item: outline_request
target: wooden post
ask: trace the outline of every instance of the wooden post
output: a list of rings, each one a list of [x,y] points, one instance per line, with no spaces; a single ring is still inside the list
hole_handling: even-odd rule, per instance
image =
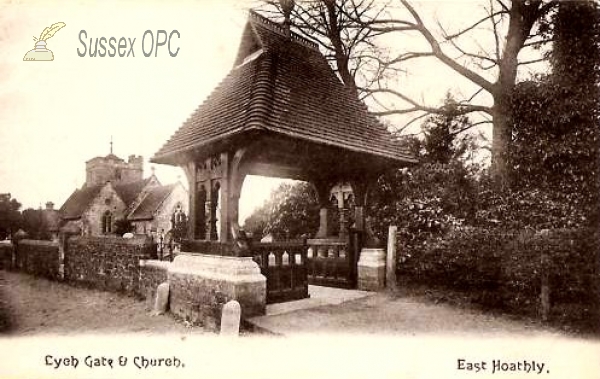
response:
[[[221,153],[220,160],[223,168],[223,177],[220,184],[220,189],[221,193],[220,200],[220,210],[219,221],[220,225],[219,232],[219,241],[226,242],[229,240],[230,230],[230,219],[229,215],[230,199],[229,193],[231,189],[229,187],[229,174],[230,170],[229,165],[230,165],[228,153]]]
[[[540,293],[541,301],[541,317],[544,322],[548,320],[550,309],[550,298],[549,275],[549,259],[547,251],[544,248],[541,253],[541,295]]]
[[[387,253],[386,264],[386,286],[389,291],[395,292],[397,289],[396,266],[397,266],[397,226],[392,225],[389,226],[388,237]]]

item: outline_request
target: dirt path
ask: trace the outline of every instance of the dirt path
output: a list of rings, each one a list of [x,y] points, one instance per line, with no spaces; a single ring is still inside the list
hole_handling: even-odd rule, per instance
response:
[[[434,302],[424,297],[412,294],[403,293],[396,296],[384,293],[379,293],[334,305],[325,305],[277,315],[255,317],[251,321],[257,328],[277,334],[289,336],[300,334],[312,334],[331,333],[373,335],[402,335],[406,336],[423,335],[447,335],[514,336],[566,336],[563,332],[532,320],[518,319],[503,315],[487,313],[466,307]]]
[[[195,327],[191,328],[167,315],[154,316],[147,310],[146,303],[120,294],[73,287],[66,284],[33,277],[25,274],[2,271],[0,273],[0,333],[14,335],[27,335],[48,333],[68,335],[82,333],[132,333],[157,334],[169,332],[187,334],[203,334],[203,329]]]

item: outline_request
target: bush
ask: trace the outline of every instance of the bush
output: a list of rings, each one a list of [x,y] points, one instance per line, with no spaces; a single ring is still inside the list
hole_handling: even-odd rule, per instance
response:
[[[387,229],[389,225],[397,225],[400,232],[401,237],[410,248],[420,246],[428,240],[437,238],[443,235],[450,229],[462,224],[465,219],[473,217],[475,209],[475,188],[471,173],[462,165],[456,162],[448,164],[426,164],[407,170],[398,170],[392,171],[379,178],[377,185],[370,195],[371,208],[368,213],[373,216],[373,228],[380,240],[385,240],[387,236]]]
[[[515,314],[534,315],[538,312],[542,275],[548,275],[553,313],[551,317],[564,321],[577,323],[592,318],[593,313],[600,311],[597,296],[600,285],[600,251],[598,230],[582,229],[555,229],[539,232],[463,227],[454,229],[441,238],[428,240],[417,249],[407,249],[400,239],[399,275],[415,282],[459,291],[470,292],[472,301],[488,308],[496,308]],[[548,254],[547,264],[542,263],[542,253]]]

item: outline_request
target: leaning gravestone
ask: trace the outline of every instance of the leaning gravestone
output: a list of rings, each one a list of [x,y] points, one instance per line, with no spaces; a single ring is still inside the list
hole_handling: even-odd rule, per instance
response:
[[[222,311],[221,323],[220,334],[222,336],[238,336],[239,334],[241,314],[241,307],[239,303],[235,300],[231,300],[224,305]]]
[[[154,314],[163,314],[167,311],[169,296],[169,282],[163,282],[158,286],[155,299],[154,310]]]

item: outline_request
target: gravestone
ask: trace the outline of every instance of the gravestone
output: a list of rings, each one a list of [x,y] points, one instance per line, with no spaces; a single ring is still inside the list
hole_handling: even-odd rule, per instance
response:
[[[154,308],[154,314],[163,314],[167,311],[169,298],[169,282],[162,282],[158,287],[156,293]]]
[[[224,305],[222,311],[221,323],[220,334],[222,336],[238,336],[239,334],[241,314],[241,307],[239,303],[235,300],[231,300]]]

